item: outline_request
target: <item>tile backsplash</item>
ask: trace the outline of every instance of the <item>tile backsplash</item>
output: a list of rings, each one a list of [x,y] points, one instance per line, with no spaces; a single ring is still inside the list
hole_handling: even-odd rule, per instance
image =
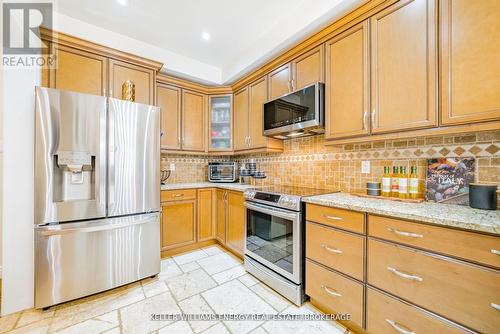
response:
[[[409,139],[378,141],[356,144],[346,144],[342,146],[325,146],[323,135],[292,139],[284,141],[284,153],[237,155],[232,158],[240,162],[246,162],[254,158],[259,170],[265,171],[268,177],[263,180],[251,180],[255,185],[265,185],[278,184],[341,190],[348,192],[363,192],[367,181],[380,181],[384,166],[406,166],[408,170],[411,165],[417,165],[419,178],[423,180],[425,176],[426,159],[442,157],[476,157],[476,182],[480,182],[500,184],[500,130],[496,131],[454,135],[446,135]],[[209,160],[224,159],[224,157],[176,155],[162,155],[166,164],[175,163],[176,167],[167,183],[192,182],[207,181],[207,164]],[[369,160],[371,164],[370,173],[361,174],[361,164],[362,160]]]

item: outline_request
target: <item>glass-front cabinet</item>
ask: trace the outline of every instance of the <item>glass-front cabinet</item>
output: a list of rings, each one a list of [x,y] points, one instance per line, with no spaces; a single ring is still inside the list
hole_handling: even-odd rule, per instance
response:
[[[221,95],[217,96],[210,96],[210,151],[228,151],[232,150],[232,100],[231,95]]]

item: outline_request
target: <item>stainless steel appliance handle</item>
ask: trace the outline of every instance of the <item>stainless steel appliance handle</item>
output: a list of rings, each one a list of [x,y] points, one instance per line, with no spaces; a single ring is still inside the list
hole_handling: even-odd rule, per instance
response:
[[[396,275],[405,279],[422,282],[423,280],[424,279],[418,276],[404,273],[392,267],[387,267],[387,270],[395,274]]]
[[[386,319],[386,323],[387,321],[394,329],[403,334],[416,334],[416,333],[406,328],[392,320],[388,319]]]
[[[298,219],[300,214],[298,212],[296,213],[292,213],[282,209],[272,207],[265,205],[255,203],[251,203],[246,201],[244,204],[246,208],[252,210],[263,213],[289,220],[294,220],[294,221]]]
[[[423,238],[423,236],[424,235],[415,233],[402,231],[392,228],[388,228],[388,232],[389,231],[395,234],[402,236],[414,238]]]
[[[44,236],[48,236],[63,235],[77,233],[86,233],[102,231],[111,230],[133,226],[137,225],[141,225],[157,221],[157,218],[148,218],[148,219],[132,221],[124,223],[118,224],[109,224],[97,226],[85,227],[78,228],[56,229],[40,230],[40,235]]]
[[[114,120],[115,116],[114,111],[108,100],[108,163],[108,179],[107,181],[108,185],[107,190],[108,210],[113,207],[115,195],[115,159],[115,154],[116,150],[115,143],[115,137]]]

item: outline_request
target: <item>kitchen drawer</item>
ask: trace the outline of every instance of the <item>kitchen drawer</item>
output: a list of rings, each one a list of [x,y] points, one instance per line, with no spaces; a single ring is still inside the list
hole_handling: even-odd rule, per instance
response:
[[[483,333],[495,333],[500,327],[500,272],[475,265],[410,249],[405,247],[369,239],[368,244],[368,283],[374,286],[461,324]]]
[[[358,330],[362,328],[363,314],[363,292],[364,288],[362,284],[333,272],[309,260],[306,260],[306,293],[311,299],[313,304],[326,313],[337,314],[351,314],[350,321],[340,322],[345,324],[350,328]]]
[[[309,222],[306,223],[306,257],[357,279],[363,282],[364,276],[364,253],[365,237],[346,232],[339,231],[328,227]]]
[[[180,189],[178,190],[167,190],[161,191],[161,201],[163,202],[168,201],[187,200],[196,199],[196,189]]]
[[[356,212],[347,210],[328,207],[311,204],[307,204],[306,209],[306,218],[307,220],[332,226],[359,233],[365,233],[365,224],[364,213]]]
[[[452,323],[437,317],[429,313],[407,303],[401,301],[386,294],[368,287],[367,292],[367,330],[370,334],[409,333],[430,333],[449,334],[470,333],[470,332]]]
[[[368,234],[372,236],[437,252],[500,268],[500,237],[492,236],[440,227],[416,223],[403,220],[384,217],[373,215],[368,215]]]

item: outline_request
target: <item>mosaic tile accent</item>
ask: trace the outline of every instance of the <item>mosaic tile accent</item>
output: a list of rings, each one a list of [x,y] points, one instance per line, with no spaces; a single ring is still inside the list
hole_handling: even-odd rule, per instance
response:
[[[411,139],[400,139],[351,144],[339,146],[325,146],[325,140],[323,135],[292,139],[284,141],[284,153],[237,155],[232,158],[242,163],[254,158],[259,170],[266,171],[267,179],[251,181],[256,185],[283,184],[349,191],[363,191],[367,182],[380,181],[384,166],[406,166],[408,171],[410,166],[416,165],[422,184],[425,177],[426,159],[444,157],[473,157],[477,158],[476,182],[500,183],[500,130],[487,132],[453,135],[435,136]],[[167,161],[176,163],[176,169],[168,183],[198,182],[207,181],[207,161],[226,159],[226,157],[173,155],[164,156]],[[371,160],[371,174],[361,174],[361,160]]]

